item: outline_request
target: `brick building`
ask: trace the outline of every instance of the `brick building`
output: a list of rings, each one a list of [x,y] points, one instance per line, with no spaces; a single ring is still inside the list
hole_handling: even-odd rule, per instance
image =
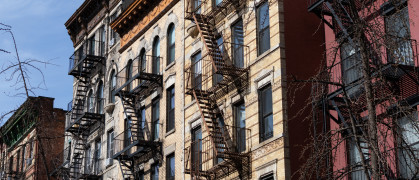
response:
[[[48,174],[53,168],[49,162],[63,150],[64,136],[63,136],[65,120],[65,110],[54,108],[53,103],[54,99],[46,97],[29,97],[5,123],[1,128],[0,145],[1,154],[0,158],[0,179],[21,179],[36,180],[47,179]]]
[[[75,53],[71,56],[69,75],[75,76],[71,109],[67,115],[65,150],[54,160],[55,171],[50,175],[64,179],[222,179],[259,179],[289,179],[299,166],[300,146],[309,134],[300,130],[306,128],[297,118],[306,114],[297,114],[299,110],[292,110],[290,105],[303,106],[310,93],[310,87],[295,90],[300,94],[292,103],[288,101],[287,76],[294,75],[302,79],[312,76],[322,57],[324,33],[313,34],[320,20],[303,9],[305,2],[277,1],[181,0],[86,0],[65,24],[74,43]],[[289,121],[289,117],[296,117],[297,121]]]
[[[314,111],[318,113],[315,121],[322,127],[317,131],[322,136],[321,132],[332,132],[330,144],[334,149],[329,151],[327,161],[319,161],[318,168],[323,167],[324,171],[316,175],[318,179],[330,178],[349,179],[374,179],[373,154],[379,157],[379,168],[377,172],[382,179],[417,179],[419,170],[418,165],[419,152],[418,147],[418,106],[419,102],[418,63],[417,39],[419,38],[418,16],[419,2],[411,0],[389,1],[385,0],[369,1],[325,1],[309,0],[308,5],[308,10],[323,20],[325,31],[327,75],[330,78],[322,80],[333,83],[328,85],[317,84],[318,103]],[[366,77],[362,71],[368,72],[373,92],[369,96],[365,87]],[[376,121],[370,122],[369,117],[369,112],[374,112]],[[372,103],[372,109],[376,111],[371,111],[368,107],[368,97]],[[368,66],[363,66],[363,59],[368,59]],[[365,26],[360,26],[361,22]]]

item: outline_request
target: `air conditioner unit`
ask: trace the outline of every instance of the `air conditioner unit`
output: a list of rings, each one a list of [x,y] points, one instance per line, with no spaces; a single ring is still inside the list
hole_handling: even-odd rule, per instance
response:
[[[113,163],[113,159],[111,158],[107,158],[105,162],[105,166],[108,167],[112,165]]]

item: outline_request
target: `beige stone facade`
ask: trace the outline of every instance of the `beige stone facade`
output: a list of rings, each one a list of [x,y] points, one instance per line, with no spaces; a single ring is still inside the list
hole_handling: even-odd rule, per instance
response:
[[[229,58],[233,59],[233,50],[231,48],[235,45],[228,42],[234,41],[232,34],[232,30],[235,23],[242,20],[243,26],[242,32],[245,58],[244,66],[248,69],[248,85],[244,91],[240,93],[234,90],[217,99],[218,106],[224,115],[224,122],[226,126],[237,126],[234,115],[234,108],[237,103],[244,103],[245,107],[245,120],[246,136],[246,147],[245,153],[248,153],[251,160],[251,170],[248,179],[258,179],[266,175],[272,173],[274,179],[290,179],[290,174],[287,168],[286,149],[284,145],[285,131],[285,127],[283,103],[283,94],[281,74],[283,74],[285,57],[283,48],[284,34],[283,36],[284,27],[283,6],[282,1],[268,1],[269,11],[269,26],[270,48],[261,54],[258,54],[258,48],[257,19],[256,7],[265,1],[240,1],[241,6],[237,7],[229,6],[228,13],[224,12],[218,14],[215,25],[217,29],[217,33],[222,37],[224,43],[223,47]],[[260,90],[270,85],[272,89],[273,125],[273,136],[263,141],[260,138],[260,107],[259,94]],[[191,96],[186,95],[185,116],[185,146],[190,146],[191,141],[191,130],[199,126],[204,130],[204,125],[201,119],[198,107],[195,100],[192,100]],[[191,63],[191,56],[199,51],[203,56],[208,52],[201,40],[201,34],[194,38],[190,36],[185,37],[185,62],[187,68]],[[222,179],[234,179],[239,178],[238,172],[233,169],[234,173]],[[207,1],[202,7],[201,11],[211,8],[211,1]],[[186,26],[193,21],[186,20]],[[203,132],[203,136],[208,136],[208,132]],[[207,165],[209,170],[214,165]],[[229,132],[230,135],[234,136],[234,132]],[[187,174],[186,179],[191,178]]]

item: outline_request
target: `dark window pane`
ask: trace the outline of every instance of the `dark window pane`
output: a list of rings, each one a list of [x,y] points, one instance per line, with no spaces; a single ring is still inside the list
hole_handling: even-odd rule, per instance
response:
[[[159,113],[160,115],[159,108],[159,99],[157,99],[153,101],[152,111],[153,127],[153,139],[155,140],[159,138]]]
[[[193,83],[193,87],[197,89],[201,89],[202,87],[202,67],[201,56],[201,52],[200,52],[192,56],[193,69],[193,78],[194,76]]]
[[[257,22],[258,28],[257,26],[258,34],[258,51],[259,55],[270,49],[270,39],[269,20],[269,7],[268,2],[263,2],[257,9]]]
[[[171,24],[168,29],[167,48],[168,48],[167,52],[168,56],[167,55],[168,60],[167,64],[169,64],[175,60],[175,31],[174,26],[175,25]]]
[[[174,154],[167,156],[166,165],[166,178],[167,180],[171,180],[175,179],[175,158]]]
[[[160,42],[159,37],[155,37],[154,41],[153,42],[153,46],[152,55],[154,58],[153,57],[152,69],[152,73],[155,74],[159,74],[160,72]]]
[[[233,45],[232,43],[233,49],[232,47],[233,53],[233,61],[235,66],[238,67],[244,67],[244,51],[243,47],[244,43],[243,28],[243,24],[241,20],[237,22],[232,26],[232,37]]]

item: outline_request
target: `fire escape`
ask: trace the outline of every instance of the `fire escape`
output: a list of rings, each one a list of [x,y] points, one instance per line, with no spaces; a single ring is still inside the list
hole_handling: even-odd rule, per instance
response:
[[[189,0],[187,6],[186,18],[194,23],[200,35],[200,38],[204,46],[203,50],[204,54],[201,59],[193,60],[190,66],[185,69],[186,87],[186,94],[191,95],[196,102],[202,121],[202,137],[197,139],[191,138],[190,142],[185,144],[185,173],[190,174],[191,179],[217,179],[225,177],[237,172],[240,179],[250,179],[250,130],[245,128],[240,128],[224,124],[224,115],[217,102],[231,92],[241,93],[247,88],[248,82],[248,70],[247,63],[249,56],[249,51],[248,47],[242,44],[216,41],[223,35],[218,34],[216,28],[217,20],[224,17],[234,9],[240,8],[239,1],[231,1],[225,0],[215,4],[211,1],[203,1]],[[234,64],[237,58],[244,62],[243,64]],[[233,53],[229,55],[228,49]],[[239,51],[241,55],[237,55]]]
[[[97,98],[88,93],[90,81],[91,77],[98,66],[104,65],[105,61],[104,48],[104,41],[86,40],[83,44],[70,58],[69,75],[75,76],[77,83],[74,92],[74,99],[69,104],[69,111],[66,123],[65,131],[72,134],[72,141],[70,147],[72,149],[66,149],[59,155],[61,156],[55,158],[53,164],[55,168],[54,173],[50,174],[59,177],[68,177],[71,179],[100,179],[99,172],[91,170],[93,169],[97,170],[99,168],[91,166],[97,166],[97,163],[90,163],[93,159],[91,155],[86,152],[87,146],[87,139],[91,132],[93,126],[98,122],[103,123],[104,117],[104,113],[103,109],[104,105],[104,99]],[[96,162],[100,159],[94,159]],[[60,173],[67,173],[65,175]]]
[[[148,56],[144,54],[136,57],[135,59],[129,61],[126,67],[119,71],[116,76],[117,80],[114,95],[118,96],[121,100],[124,112],[125,120],[125,130],[114,138],[115,148],[113,159],[118,160],[123,178],[132,178],[137,179],[135,169],[135,164],[143,163],[154,157],[161,157],[162,149],[162,144],[159,138],[159,131],[161,131],[161,124],[150,123],[146,121],[145,114],[139,111],[138,109],[142,100],[151,95],[157,88],[162,87],[162,76],[159,72],[152,71],[152,68],[148,68],[152,62],[163,62],[161,58],[162,57]]]
[[[335,84],[326,84],[319,82],[314,84],[312,89],[313,119],[314,123],[323,123],[323,129],[327,129],[329,118],[346,130],[341,134],[352,139],[356,144],[358,151],[360,151],[362,163],[368,163],[369,159],[369,148],[365,146],[364,141],[360,135],[367,133],[361,113],[366,111],[366,106],[367,102],[364,88],[362,76],[356,78],[344,76],[344,66],[346,59],[342,59],[340,62],[329,64],[322,77],[327,81]],[[373,95],[379,99],[385,99],[387,95],[391,94],[399,98],[398,101],[401,105],[410,106],[417,104],[419,95],[419,86],[417,44],[416,40],[387,35],[381,39],[376,40],[381,42],[390,41],[398,44],[396,50],[376,47],[378,43],[372,42],[367,38],[363,38],[363,42],[372,52],[370,56],[371,69],[370,76],[374,79],[373,88],[376,89],[380,82],[389,82],[390,85],[375,91]],[[357,0],[308,0],[308,11],[316,14],[329,27],[333,30],[336,38],[342,43],[347,43],[356,49],[357,45],[352,36],[355,24],[353,18],[360,16],[352,13],[350,8],[355,6],[357,11],[361,11],[364,8],[374,3],[374,0],[363,1]],[[381,164],[380,166],[384,167],[387,179],[395,179],[395,174],[388,170],[391,166],[387,164]],[[359,52],[350,56],[348,59],[356,59],[360,61],[361,56]],[[394,113],[395,109],[388,109],[387,114]],[[351,128],[354,123],[357,128],[355,132]],[[327,167],[330,167],[331,160],[329,158]],[[384,8],[392,4],[385,4]],[[353,105],[350,101],[357,101]],[[380,104],[383,100],[374,103]],[[319,180],[327,177],[318,177]],[[384,57],[379,53],[385,53]],[[333,114],[337,114],[336,118]]]

